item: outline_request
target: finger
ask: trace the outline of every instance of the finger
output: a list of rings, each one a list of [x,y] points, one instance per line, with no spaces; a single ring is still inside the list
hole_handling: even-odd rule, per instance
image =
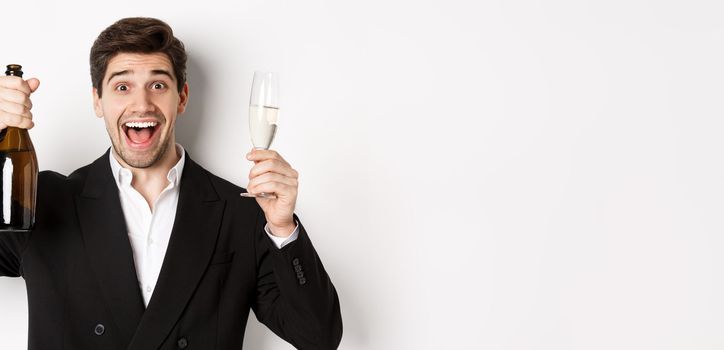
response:
[[[0,79],[0,87],[9,88],[7,89],[19,90],[27,95],[31,95],[32,91],[30,87],[26,81],[19,77],[13,76],[2,76]],[[39,80],[38,83],[39,85]]]
[[[25,105],[28,109],[32,109],[32,102],[29,97],[26,93],[22,91],[4,87],[0,87],[0,101],[3,100]]]
[[[33,128],[35,124],[34,124],[32,112],[28,112],[28,116],[22,118],[24,119],[19,127],[27,129],[29,129]]]
[[[271,159],[269,160],[261,161],[257,163],[250,169],[249,178],[253,178],[268,172],[277,173],[294,178],[298,178],[298,172],[290,167],[288,163],[275,159]]]
[[[257,185],[248,189],[250,193],[274,193],[280,198],[292,198],[296,197],[297,192],[297,188],[292,186],[287,185],[279,182],[265,182],[265,183]]]
[[[26,118],[31,118],[30,110],[25,105],[4,100],[0,99],[0,110],[10,114],[14,114],[19,115]]]
[[[26,81],[31,91],[31,92],[35,92],[38,88],[40,84],[40,81],[36,78],[31,78]]]
[[[250,180],[248,186],[249,188],[254,187],[264,183],[271,182],[278,182],[290,186],[294,187],[298,187],[298,180],[295,178],[285,176],[280,174],[274,173],[265,173]]]
[[[0,110],[0,124],[4,124],[6,126],[10,126],[28,129],[32,128],[35,125],[32,121],[32,115],[28,118],[20,115],[8,113],[4,111]]]
[[[260,150],[254,149],[247,154],[247,159],[253,161],[257,162],[261,161],[270,160],[272,159],[281,161],[286,163],[286,160],[274,150]]]
[[[21,128],[26,129],[31,129],[35,126],[34,122],[30,119],[26,118],[23,118],[23,120],[19,126],[17,127]]]
[[[4,87],[0,87],[0,100],[4,100],[16,103],[21,104],[27,105],[26,101],[29,101],[28,95],[21,91]]]

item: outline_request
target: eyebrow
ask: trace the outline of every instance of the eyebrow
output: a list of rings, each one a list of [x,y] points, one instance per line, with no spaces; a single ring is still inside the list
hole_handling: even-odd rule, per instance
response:
[[[168,78],[172,80],[174,79],[172,74],[168,71],[163,69],[155,69],[151,71],[152,75],[164,75],[168,77]],[[124,70],[116,72],[115,72],[110,75],[107,81],[108,82],[110,82],[113,78],[117,76],[121,76],[129,74],[133,71],[131,70]]]

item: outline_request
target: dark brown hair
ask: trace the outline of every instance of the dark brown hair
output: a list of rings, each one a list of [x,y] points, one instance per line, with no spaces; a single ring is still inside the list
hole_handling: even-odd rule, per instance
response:
[[[102,86],[108,63],[114,56],[120,53],[162,53],[167,55],[171,62],[177,81],[177,88],[180,93],[186,81],[186,63],[187,57],[183,43],[174,36],[171,27],[166,23],[156,18],[134,17],[119,20],[101,32],[91,48],[90,57],[91,76],[93,87],[97,89],[100,98],[102,94]]]

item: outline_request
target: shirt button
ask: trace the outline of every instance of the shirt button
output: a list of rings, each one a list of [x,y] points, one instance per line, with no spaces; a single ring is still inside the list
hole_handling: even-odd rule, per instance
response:
[[[152,290],[153,289],[149,286],[146,287],[146,292],[150,293]]]
[[[187,342],[186,338],[180,338],[177,343],[179,348],[181,349],[185,349],[188,345],[188,340]]]
[[[155,243],[153,239],[150,239],[149,242],[150,245],[153,245]]]
[[[94,329],[94,333],[99,336],[105,333],[105,328],[103,324],[97,324]]]

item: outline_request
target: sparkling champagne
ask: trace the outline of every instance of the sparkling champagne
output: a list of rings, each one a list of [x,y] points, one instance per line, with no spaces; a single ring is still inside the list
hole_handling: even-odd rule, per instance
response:
[[[251,105],[249,111],[250,132],[253,145],[258,149],[268,149],[271,145],[274,139],[276,132],[279,108],[267,106]]]
[[[32,229],[35,223],[35,212],[37,187],[38,165],[34,148],[27,130],[15,127],[7,127],[0,132],[0,231],[28,231]],[[8,65],[5,75],[22,77],[23,73],[21,65]]]

